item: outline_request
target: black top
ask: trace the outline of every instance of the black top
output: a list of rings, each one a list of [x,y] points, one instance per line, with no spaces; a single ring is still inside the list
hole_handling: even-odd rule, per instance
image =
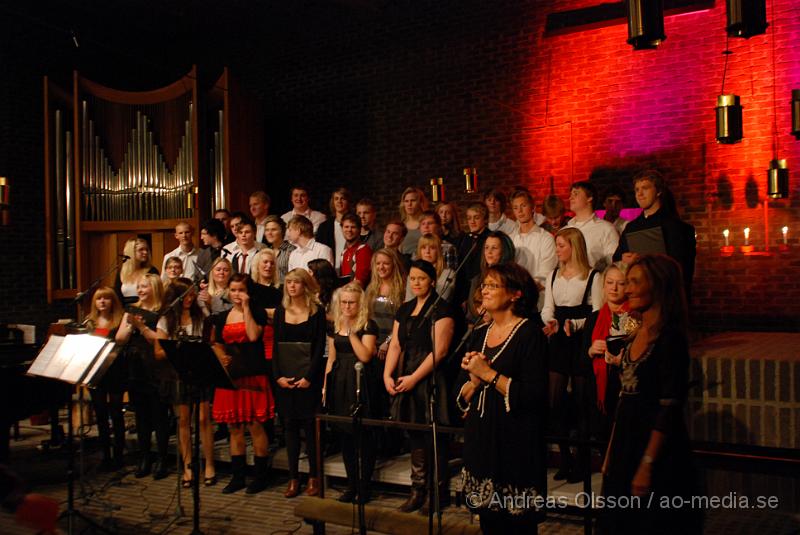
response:
[[[253,283],[251,289],[251,302],[255,303],[259,308],[266,309],[270,309],[277,308],[281,302],[283,294],[282,288]]]
[[[619,261],[624,253],[637,251],[631,251],[627,239],[628,234],[661,226],[666,254],[676,260],[681,266],[683,271],[685,291],[688,300],[691,293],[691,285],[695,266],[696,248],[695,230],[693,226],[683,221],[676,216],[667,215],[662,208],[647,218],[643,212],[635,219],[627,224],[620,237],[618,247],[613,256],[613,261]]]
[[[355,354],[349,337],[336,333],[331,333],[336,353],[336,359],[326,386],[328,394],[326,401],[327,408],[332,415],[349,416],[356,400],[356,379],[355,364],[360,361]],[[367,410],[361,414],[367,418],[373,415],[373,409],[379,407],[376,403],[379,385],[376,380],[377,376],[371,369],[374,362],[374,358],[364,365],[364,372],[362,376],[362,395],[361,400]],[[378,336],[378,326],[373,320],[369,320],[364,328],[356,333],[359,338],[365,335]]]
[[[474,233],[464,234],[458,247],[458,257],[461,262],[464,262],[463,266],[457,277],[455,295],[453,299],[454,303],[460,304],[472,298],[469,294],[472,280],[480,274],[480,270],[483,248],[486,238],[490,232],[487,226],[483,231],[477,234]],[[473,244],[477,245],[472,251]]]
[[[326,328],[325,311],[319,306],[316,313],[300,324],[291,324],[285,322],[285,310],[281,304],[275,310],[273,323],[274,331],[273,360],[278,355],[280,342],[311,342],[311,366],[305,379],[312,383],[312,388],[317,387],[321,388],[325,365],[324,354]]]
[[[465,493],[481,497],[480,503],[467,504],[473,508],[499,511],[504,497],[546,495],[546,447],[545,438],[547,411],[547,342],[539,326],[532,320],[522,320],[505,341],[495,347],[484,347],[489,326],[485,325],[477,329],[469,350],[482,352],[492,361],[491,367],[510,380],[507,395],[503,397],[497,389],[487,384],[477,388],[467,407],[461,399],[458,404],[466,411],[464,443],[464,468],[462,473]],[[517,509],[523,500],[511,500],[512,506],[501,511],[513,514],[524,512]],[[458,391],[470,379],[462,375],[462,380],[457,386]],[[502,499],[492,501],[495,492]],[[529,497],[531,507],[535,501]]]
[[[236,344],[225,344],[232,347],[231,354],[236,360],[229,368],[229,372],[233,378],[260,375],[265,375],[268,371],[267,362],[264,357],[263,339],[260,335],[257,340],[252,342],[244,342]],[[215,340],[223,344],[222,332],[232,308],[214,315],[209,318],[215,330]],[[263,327],[268,321],[266,313],[262,307],[250,305],[250,310],[252,317],[257,324]]]
[[[315,241],[324,244],[331,248],[331,250],[335,251],[335,217],[328,218],[319,225],[315,234]]]

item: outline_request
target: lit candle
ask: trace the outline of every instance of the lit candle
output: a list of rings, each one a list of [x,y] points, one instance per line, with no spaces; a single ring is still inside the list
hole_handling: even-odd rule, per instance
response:
[[[729,245],[729,233],[730,235],[729,228],[728,230],[727,228],[723,230],[723,234],[725,242],[725,246],[728,247]]]
[[[744,244],[745,246],[749,245],[749,241],[750,229],[749,227],[745,227],[744,230]]]
[[[781,230],[782,232],[783,244],[786,245],[787,245],[788,228],[788,226],[783,226]]]

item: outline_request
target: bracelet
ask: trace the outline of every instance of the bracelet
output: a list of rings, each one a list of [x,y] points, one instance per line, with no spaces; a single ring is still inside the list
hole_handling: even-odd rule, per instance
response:
[[[501,375],[500,371],[499,373],[498,371],[492,380],[491,379],[490,386],[494,388],[497,384]]]

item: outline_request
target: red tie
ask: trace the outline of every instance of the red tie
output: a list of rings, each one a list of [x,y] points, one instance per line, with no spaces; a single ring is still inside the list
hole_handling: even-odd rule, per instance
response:
[[[240,269],[239,272],[241,273],[245,273],[246,265],[247,253],[243,253],[241,259]]]

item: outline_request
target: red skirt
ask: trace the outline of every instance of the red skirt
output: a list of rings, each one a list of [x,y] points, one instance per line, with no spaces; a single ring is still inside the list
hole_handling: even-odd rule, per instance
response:
[[[212,416],[215,421],[225,423],[250,423],[255,421],[263,423],[275,417],[275,403],[271,388],[266,376],[257,376],[245,377],[235,380],[239,390],[216,389],[212,409]],[[238,343],[246,340],[245,324],[241,323],[227,324],[223,329],[222,338],[227,343]],[[266,326],[264,340],[270,354],[272,347],[272,326]],[[270,342],[268,347],[266,343],[268,337]]]

